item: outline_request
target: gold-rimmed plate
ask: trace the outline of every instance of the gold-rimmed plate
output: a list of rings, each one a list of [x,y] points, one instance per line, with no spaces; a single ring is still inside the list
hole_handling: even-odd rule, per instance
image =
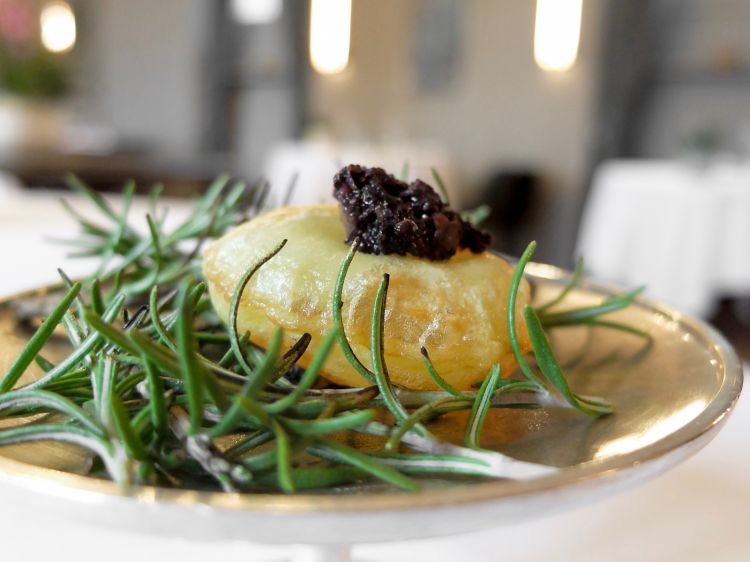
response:
[[[123,529],[204,539],[237,539],[282,543],[312,543],[371,542],[453,534],[511,522],[596,499],[664,471],[697,451],[716,434],[731,410],[742,388],[742,369],[734,352],[721,335],[705,324],[663,306],[643,300],[612,317],[650,334],[651,342],[637,336],[605,328],[554,329],[551,339],[575,389],[583,394],[601,396],[616,406],[616,414],[596,420],[569,409],[519,410],[495,410],[489,420],[484,445],[514,457],[559,468],[555,474],[524,481],[473,481],[447,484],[411,494],[362,488],[331,494],[233,494],[141,487],[122,489],[110,482],[80,475],[89,459],[78,450],[54,444],[40,443],[0,448],[0,489],[7,505],[29,508],[39,513],[64,509],[69,517]],[[22,320],[25,308],[47,297],[46,289],[22,294],[0,302],[0,373],[30,335]],[[557,292],[567,275],[554,267],[530,266],[537,302],[542,302]],[[611,291],[590,283],[570,294],[569,305],[597,302]],[[461,426],[448,418],[442,430],[446,434]]]

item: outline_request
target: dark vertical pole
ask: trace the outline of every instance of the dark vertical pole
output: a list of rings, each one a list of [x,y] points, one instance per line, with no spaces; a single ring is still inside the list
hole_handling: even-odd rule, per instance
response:
[[[295,129],[294,133],[298,138],[304,133],[304,129],[307,123],[308,113],[307,107],[308,81],[309,66],[308,61],[309,29],[309,0],[286,0],[284,9],[289,11],[288,26],[288,34],[294,45],[294,59],[292,63],[291,84],[294,94]]]
[[[584,188],[578,205],[577,222],[579,222],[596,168],[606,159],[639,156],[648,114],[664,63],[664,54],[675,32],[674,16],[682,4],[676,0],[629,0],[625,2],[610,0],[605,5],[602,31],[597,104]]]
[[[232,80],[234,59],[233,54],[236,50],[236,35],[233,23],[228,14],[227,0],[215,0],[208,3],[207,14],[207,29],[203,77],[204,75],[203,88],[204,115],[202,148],[209,153],[223,153],[231,149],[231,132]]]

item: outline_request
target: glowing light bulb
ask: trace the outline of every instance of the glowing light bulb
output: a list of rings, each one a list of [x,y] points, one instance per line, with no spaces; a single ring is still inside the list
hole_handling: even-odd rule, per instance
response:
[[[582,0],[537,0],[536,9],[534,44],[534,54],[537,65],[545,71],[565,71],[571,68],[576,61],[580,39]]]
[[[281,16],[283,9],[283,0],[231,0],[230,5],[230,10],[235,21],[243,25],[261,25],[273,23]]]
[[[55,53],[63,53],[72,49],[75,44],[77,32],[75,16],[70,4],[64,1],[55,1],[47,3],[43,7],[40,16],[41,40],[44,47],[49,51]]]
[[[310,58],[313,69],[322,74],[332,74],[340,72],[346,68],[349,58],[351,18],[351,0],[311,0],[310,13]]]

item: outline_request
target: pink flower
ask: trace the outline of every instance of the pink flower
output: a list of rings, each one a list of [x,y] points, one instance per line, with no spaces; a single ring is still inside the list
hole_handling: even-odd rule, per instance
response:
[[[0,0],[0,38],[9,44],[9,47],[21,48],[30,46],[30,43],[34,42],[38,34],[38,14],[33,2],[26,0]]]

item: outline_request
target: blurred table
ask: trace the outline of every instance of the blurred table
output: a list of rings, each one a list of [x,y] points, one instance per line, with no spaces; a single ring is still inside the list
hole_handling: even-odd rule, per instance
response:
[[[355,557],[370,561],[411,562],[415,560],[483,562],[509,561],[606,562],[661,562],[669,559],[684,562],[747,562],[750,542],[746,521],[750,499],[750,449],[747,444],[750,427],[750,400],[744,396],[726,427],[705,450],[668,473],[635,488],[590,505],[537,520],[463,536],[393,544],[360,546],[355,549]],[[279,562],[290,549],[241,543],[198,543],[186,540],[124,533],[114,529],[93,528],[67,519],[65,513],[40,515],[32,521],[19,516],[19,506],[0,502],[0,536],[4,561],[21,562],[52,560],[63,562],[97,562],[104,555],[108,562],[179,560],[183,562],[203,562],[207,560]],[[45,236],[68,237],[75,233],[75,224],[62,212],[55,193],[28,194],[0,176],[0,296],[57,280],[56,267],[63,266],[72,276],[89,272],[93,264],[65,259],[65,248],[50,244]],[[177,204],[174,216],[186,210]]]
[[[157,182],[163,186],[163,193],[175,196],[192,196],[201,193],[212,180],[225,170],[227,164],[223,156],[193,156],[180,158],[155,155],[141,150],[104,151],[99,153],[52,150],[30,150],[18,152],[0,153],[0,168],[21,179],[23,184],[34,188],[65,187],[64,177],[71,172],[99,191],[119,192],[125,182],[132,179],[144,193]]]
[[[64,242],[78,236],[77,224],[64,209],[60,199],[65,198],[76,211],[88,217],[94,217],[99,215],[89,201],[75,193],[56,190],[35,189],[31,190],[24,188],[10,176],[0,173],[0,270],[3,274],[0,278],[0,296],[23,290],[30,287],[59,282],[60,278],[56,268],[61,267],[71,278],[82,277],[90,273],[96,266],[96,261],[91,259],[69,259],[66,254],[76,251],[74,247]],[[166,220],[169,227],[186,217],[191,204],[189,199],[161,198],[170,209]],[[147,198],[137,197],[133,203],[131,214],[134,219],[134,226],[148,233],[145,216],[148,211]],[[104,196],[116,206],[119,202],[119,197],[115,195]]]
[[[577,245],[577,253],[584,257],[587,273],[598,279],[630,286],[646,285],[649,296],[696,315],[709,316],[720,296],[750,296],[750,164],[729,163],[701,166],[688,161],[608,161],[597,170],[584,212]]]

